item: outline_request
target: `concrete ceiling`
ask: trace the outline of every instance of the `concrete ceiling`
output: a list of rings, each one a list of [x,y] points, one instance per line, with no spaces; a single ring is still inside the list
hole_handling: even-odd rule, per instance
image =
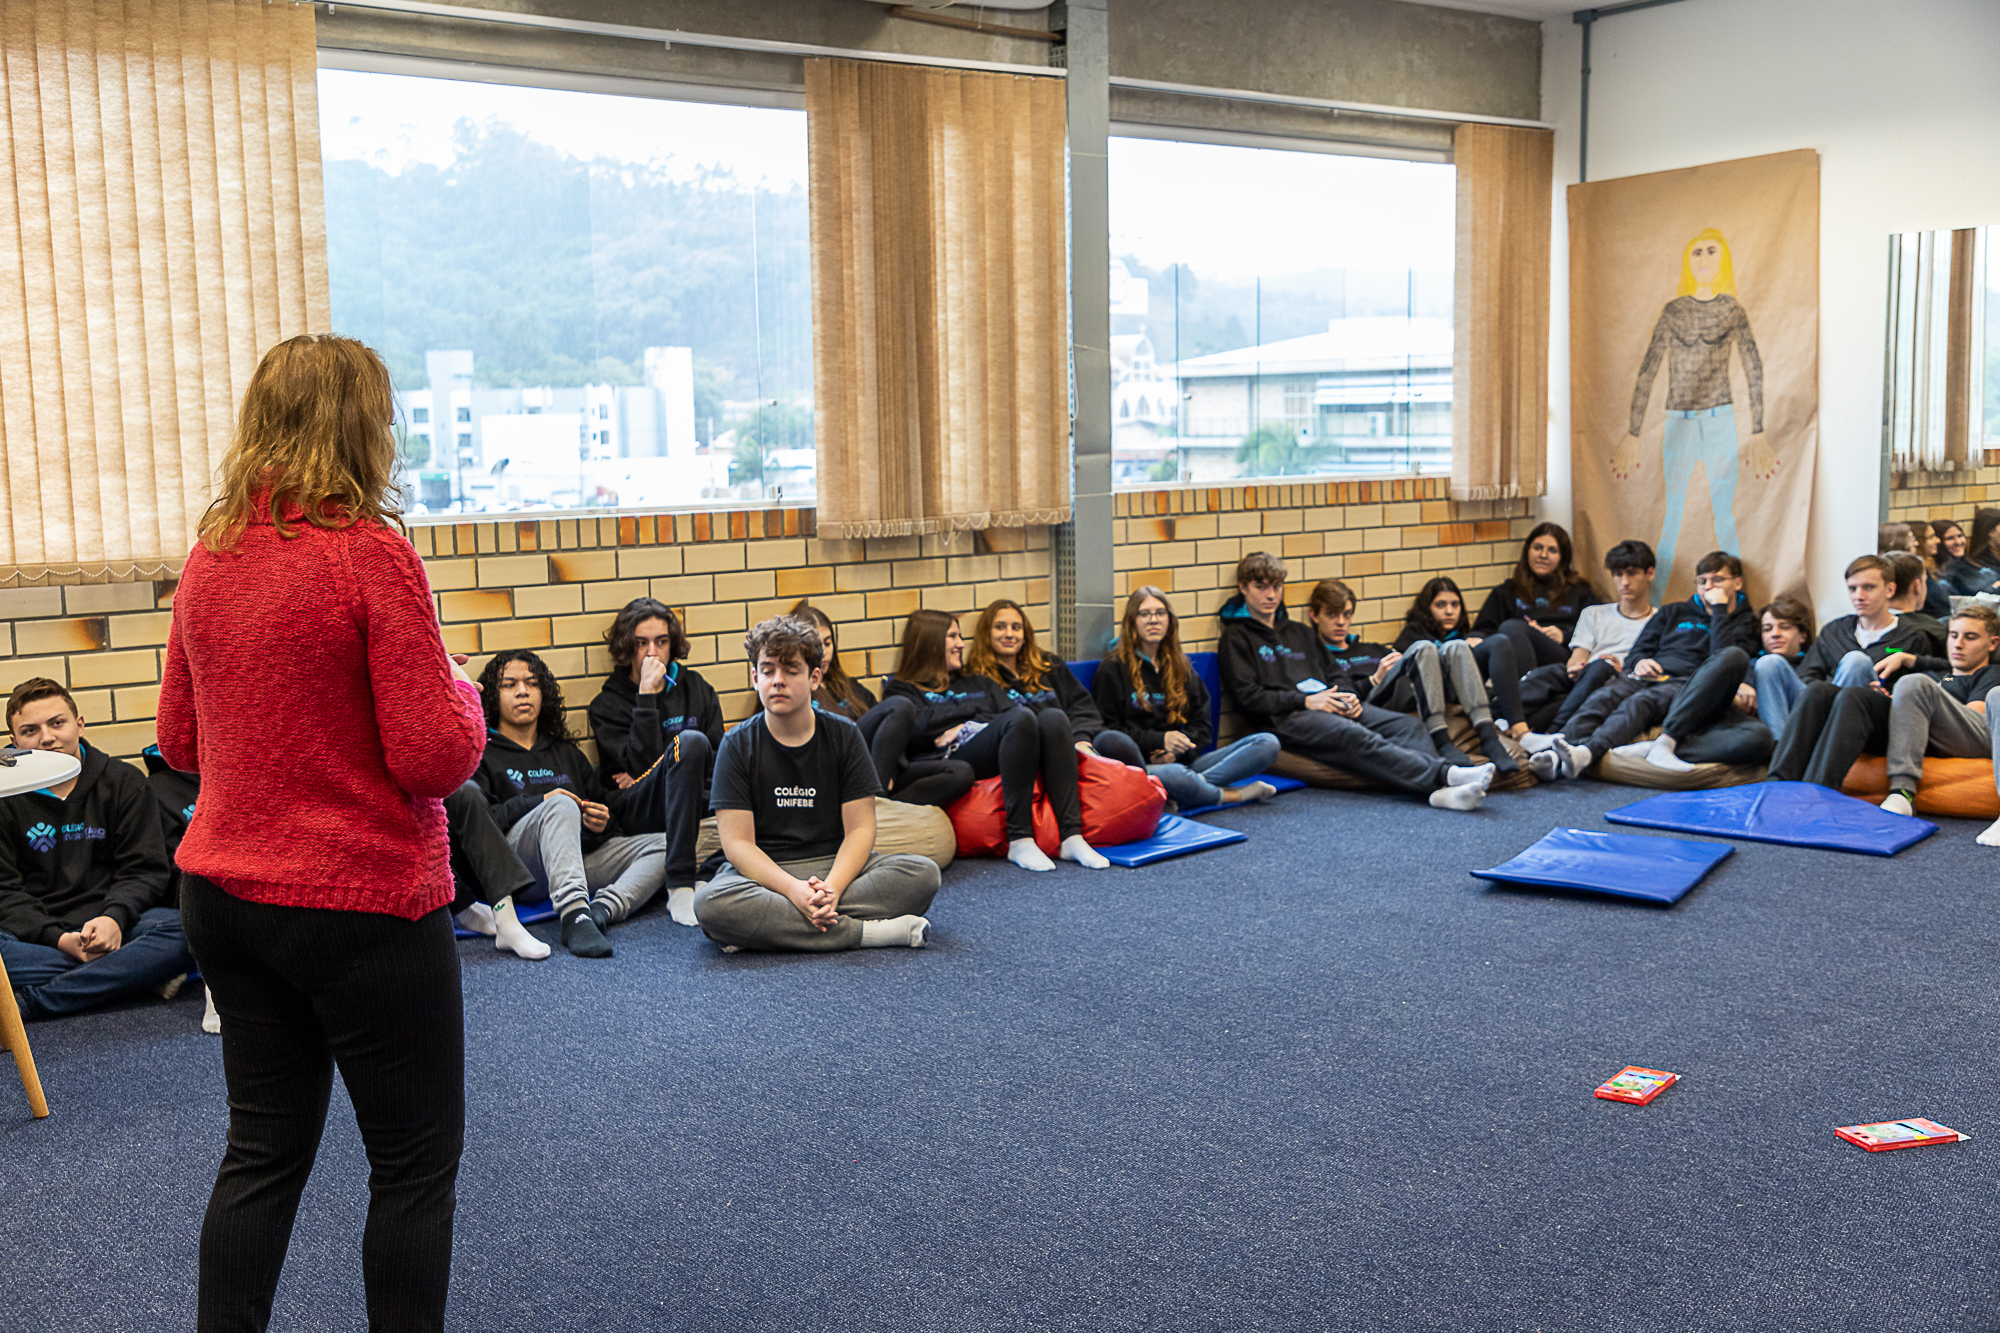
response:
[[[1418,2],[1434,6],[1497,14],[1511,17],[1542,21],[1557,19],[1567,20],[1578,8],[1589,7],[1575,0],[1420,0]]]

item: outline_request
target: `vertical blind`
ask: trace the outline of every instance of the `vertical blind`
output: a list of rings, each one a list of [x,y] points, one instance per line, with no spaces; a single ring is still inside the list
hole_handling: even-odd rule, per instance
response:
[[[819,533],[836,537],[883,536],[1060,522],[1068,519],[1070,489],[1063,87],[1056,79],[825,59],[806,64],[812,252]]]
[[[262,352],[283,338],[329,326],[315,84],[314,18],[311,6],[253,0],[0,0],[0,470],[8,507],[0,526],[0,566],[93,570],[135,568],[184,555],[208,499],[242,391]]]
[[[1984,422],[1983,369],[1986,244],[1982,229],[1901,233],[1891,238],[1885,425],[1895,471],[1951,472],[1979,465]]]
[[[1454,423],[1452,497],[1461,501],[1492,500],[1541,495],[1546,489],[1548,367],[1553,140],[1551,131],[1465,123],[1456,128],[1453,159],[1457,170],[1457,212],[1454,311]]]

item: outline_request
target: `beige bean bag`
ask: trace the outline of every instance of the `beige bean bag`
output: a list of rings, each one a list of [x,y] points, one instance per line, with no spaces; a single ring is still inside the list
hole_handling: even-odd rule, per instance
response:
[[[1642,758],[1629,758],[1610,752],[1586,774],[1603,781],[1661,790],[1702,790],[1754,783],[1764,780],[1768,771],[1764,765],[1734,766],[1716,763],[1698,764],[1689,772],[1676,772],[1656,767]],[[1637,739],[1642,741],[1655,739],[1660,733],[1659,728],[1652,728]]]
[[[941,808],[911,804],[876,797],[877,832],[874,851],[878,854],[913,853],[929,857],[942,870],[950,865],[956,853],[956,836],[950,819]],[[721,848],[715,820],[713,816],[702,820],[696,851],[697,861],[705,860]]]
[[[1287,751],[1270,765],[1270,771],[1321,788],[1356,791],[1373,790],[1370,784],[1346,772]],[[1453,744],[1466,754],[1476,758],[1483,757],[1480,739],[1469,718],[1459,706],[1451,704],[1446,713],[1449,738]],[[1498,792],[1526,789],[1537,784],[1532,775],[1523,770],[1495,781],[1492,790]],[[1502,737],[1503,744],[1517,763],[1524,762],[1528,755],[1512,738]]]

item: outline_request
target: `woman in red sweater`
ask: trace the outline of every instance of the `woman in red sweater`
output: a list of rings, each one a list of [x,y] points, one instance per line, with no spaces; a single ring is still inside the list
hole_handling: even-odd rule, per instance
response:
[[[201,774],[201,796],[180,849],[184,929],[220,1014],[231,1118],[226,1149],[201,1233],[198,1329],[265,1328],[299,1200],[316,1155],[337,1063],[372,1166],[362,1268],[371,1330],[442,1329],[464,1117],[462,996],[449,907],[453,891],[442,801],[473,773],[486,733],[478,691],[444,648],[424,571],[392,505],[391,379],[373,351],[348,338],[303,335],[273,347],[250,380],[219,484],[177,589],[157,722],[160,752],[175,769]]]

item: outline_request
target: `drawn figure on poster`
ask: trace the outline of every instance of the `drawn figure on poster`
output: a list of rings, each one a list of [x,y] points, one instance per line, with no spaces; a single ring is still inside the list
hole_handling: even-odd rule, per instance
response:
[[[1630,411],[1629,435],[1613,453],[1612,472],[1620,480],[1636,476],[1643,468],[1642,428],[1655,378],[1664,359],[1668,374],[1662,453],[1666,508],[1655,556],[1663,578],[1670,577],[1686,498],[1697,464],[1705,472],[1714,519],[1716,549],[1741,553],[1734,510],[1739,452],[1751,476],[1765,479],[1777,473],[1777,458],[1764,438],[1763,366],[1746,312],[1737,299],[1730,248],[1721,231],[1708,227],[1684,246],[1677,296],[1663,307],[1638,373]],[[1740,444],[1729,378],[1731,346],[1741,355],[1750,401],[1751,432],[1747,442]]]

